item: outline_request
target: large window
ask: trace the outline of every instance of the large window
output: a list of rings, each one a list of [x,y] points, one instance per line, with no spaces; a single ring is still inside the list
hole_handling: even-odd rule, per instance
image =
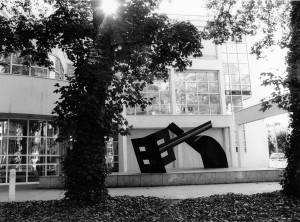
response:
[[[147,106],[143,111],[140,107],[130,108],[127,109],[127,114],[130,115],[158,115],[171,114],[171,105],[170,92],[169,81],[165,82],[161,80],[155,80],[153,84],[147,86],[142,92],[143,97],[147,99],[147,101],[151,102],[152,104]]]
[[[218,73],[212,71],[208,72],[202,71],[189,71],[187,72],[175,72],[175,82],[176,104],[176,114],[221,114],[220,102],[219,83]]]
[[[242,42],[242,43],[229,42],[222,45],[222,54],[223,68],[225,80],[226,109],[228,112],[237,111],[243,108],[243,100],[249,98],[251,95],[250,76],[248,60],[247,47],[246,43]]]
[[[39,176],[56,175],[60,175],[60,159],[63,149],[61,144],[55,142],[55,138],[57,137],[58,130],[53,126],[52,121],[15,119],[0,119],[0,183],[8,183],[8,177],[10,169],[16,169],[17,177],[16,182],[39,182]]]
[[[29,66],[25,66],[21,63],[23,63],[23,58],[20,58],[19,53],[14,53],[7,57],[0,57],[0,73],[6,74],[23,75],[45,78],[59,79],[60,80],[64,79],[64,70],[61,62],[60,59],[54,56],[50,55],[50,59],[53,60],[54,66],[54,71],[49,71],[49,69],[44,67],[37,66],[36,64],[32,64]]]

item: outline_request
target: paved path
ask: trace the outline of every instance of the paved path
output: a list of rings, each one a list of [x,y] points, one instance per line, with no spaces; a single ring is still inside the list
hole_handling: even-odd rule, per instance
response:
[[[281,185],[277,182],[268,182],[264,183],[247,183],[225,184],[201,185],[174,186],[154,187],[143,187],[121,188],[109,188],[109,194],[113,196],[120,196],[124,195],[135,196],[152,196],[169,199],[181,199],[201,197],[210,196],[215,194],[238,193],[246,194],[248,195],[258,193],[268,192],[272,192],[277,190],[281,190]],[[43,200],[51,200],[60,199],[64,197],[64,191],[56,189],[38,189],[38,185],[16,185],[16,201]],[[0,185],[0,202],[8,202],[8,185]]]

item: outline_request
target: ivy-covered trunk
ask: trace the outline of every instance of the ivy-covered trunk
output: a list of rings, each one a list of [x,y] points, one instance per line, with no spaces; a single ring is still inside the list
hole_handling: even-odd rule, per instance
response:
[[[99,70],[102,66],[92,65],[86,65],[76,69],[76,78],[71,81],[68,91],[69,95],[63,95],[66,102],[68,96],[73,97],[77,101],[69,100],[69,105],[73,106],[74,121],[70,130],[72,137],[71,146],[63,163],[63,171],[65,175],[66,197],[75,200],[94,201],[100,199],[108,194],[105,184],[105,179],[108,172],[105,159],[106,148],[105,139],[105,129],[103,125],[105,113],[105,100],[106,102],[105,92],[108,86],[107,82]],[[66,127],[64,130],[67,131]]]
[[[284,172],[284,178],[282,182],[283,188],[284,193],[292,195],[296,194],[300,199],[300,2],[296,1],[291,2],[292,7],[291,12],[291,41],[289,47],[288,60],[288,75],[287,82],[289,87],[290,93],[290,106],[289,110],[291,117],[291,126],[292,130],[290,138],[290,147],[286,151],[286,155],[288,159],[288,165]]]

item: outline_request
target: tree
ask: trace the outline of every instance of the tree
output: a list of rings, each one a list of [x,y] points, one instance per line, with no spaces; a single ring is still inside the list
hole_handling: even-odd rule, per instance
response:
[[[299,105],[300,95],[300,80],[299,76],[300,70],[300,11],[300,1],[289,1],[279,0],[275,1],[269,0],[250,0],[246,1],[226,0],[221,1],[213,0],[208,3],[208,7],[214,14],[206,29],[208,33],[206,37],[220,44],[230,39],[239,41],[242,35],[252,35],[257,34],[260,29],[262,38],[252,46],[252,53],[256,54],[258,58],[263,57],[263,49],[269,48],[275,45],[278,45],[283,48],[287,47],[289,51],[286,58],[287,66],[287,78],[276,77],[271,73],[262,73],[270,78],[265,80],[264,85],[272,85],[275,87],[270,100],[263,102],[262,110],[268,109],[272,103],[277,103],[279,108],[285,109],[289,111],[291,119],[291,125],[290,146],[286,149],[286,154],[288,161],[288,165],[284,172],[284,177],[281,183],[285,194],[300,196],[300,109]],[[289,93],[282,93],[282,88],[289,90]],[[276,33],[280,31],[279,39]]]
[[[57,47],[64,50],[76,69],[73,77],[69,77],[69,85],[58,88],[55,92],[62,94],[59,101],[57,101],[54,111],[58,116],[56,122],[60,129],[59,141],[70,141],[70,147],[63,163],[63,172],[65,173],[66,197],[75,200],[96,201],[106,196],[105,178],[108,172],[105,161],[105,144],[107,139],[114,134],[119,133],[123,135],[128,134],[130,127],[128,123],[121,114],[124,107],[139,105],[143,108],[149,103],[139,94],[148,83],[152,84],[154,79],[168,79],[168,73],[167,66],[173,66],[181,70],[191,64],[189,56],[201,56],[201,36],[196,27],[188,22],[170,21],[166,15],[153,12],[159,4],[160,0],[119,0],[119,9],[115,15],[110,16],[98,8],[98,1],[81,0],[76,1],[52,0],[44,1],[53,8],[48,13],[42,12],[34,13],[32,6],[38,1],[20,0],[11,3],[10,11],[13,16],[9,19],[0,18],[0,37],[1,41],[0,54],[6,55],[16,51],[21,51],[21,56],[25,58],[24,66],[34,63],[50,67],[51,63],[47,56],[53,47]],[[23,8],[20,12],[19,7]]]
[[[271,134],[269,130],[268,135],[268,139],[269,155],[270,155],[277,152],[276,147],[276,142],[278,147],[278,152],[279,152],[285,153],[286,149],[289,147],[289,135],[288,131],[282,130],[278,131],[280,132],[272,132]],[[276,135],[271,135],[274,134]]]

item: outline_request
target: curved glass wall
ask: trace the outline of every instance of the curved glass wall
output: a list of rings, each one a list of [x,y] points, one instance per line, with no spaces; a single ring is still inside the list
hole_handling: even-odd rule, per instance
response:
[[[9,183],[9,173],[10,169],[16,169],[17,176],[16,181],[18,183],[39,182],[39,176],[55,175],[59,175],[61,171],[60,157],[64,154],[63,144],[57,143],[55,141],[58,131],[58,129],[54,127],[51,121],[18,119],[0,119],[0,183]]]
[[[60,80],[64,80],[65,79],[63,66],[59,58],[53,55],[49,55],[50,59],[53,63],[54,65],[53,67],[54,69],[50,71],[48,68],[38,66],[32,63],[30,67],[22,65],[24,59],[19,57],[19,53],[15,53],[7,57],[0,56],[0,73],[7,74],[22,75],[38,77],[43,78],[48,78]]]

